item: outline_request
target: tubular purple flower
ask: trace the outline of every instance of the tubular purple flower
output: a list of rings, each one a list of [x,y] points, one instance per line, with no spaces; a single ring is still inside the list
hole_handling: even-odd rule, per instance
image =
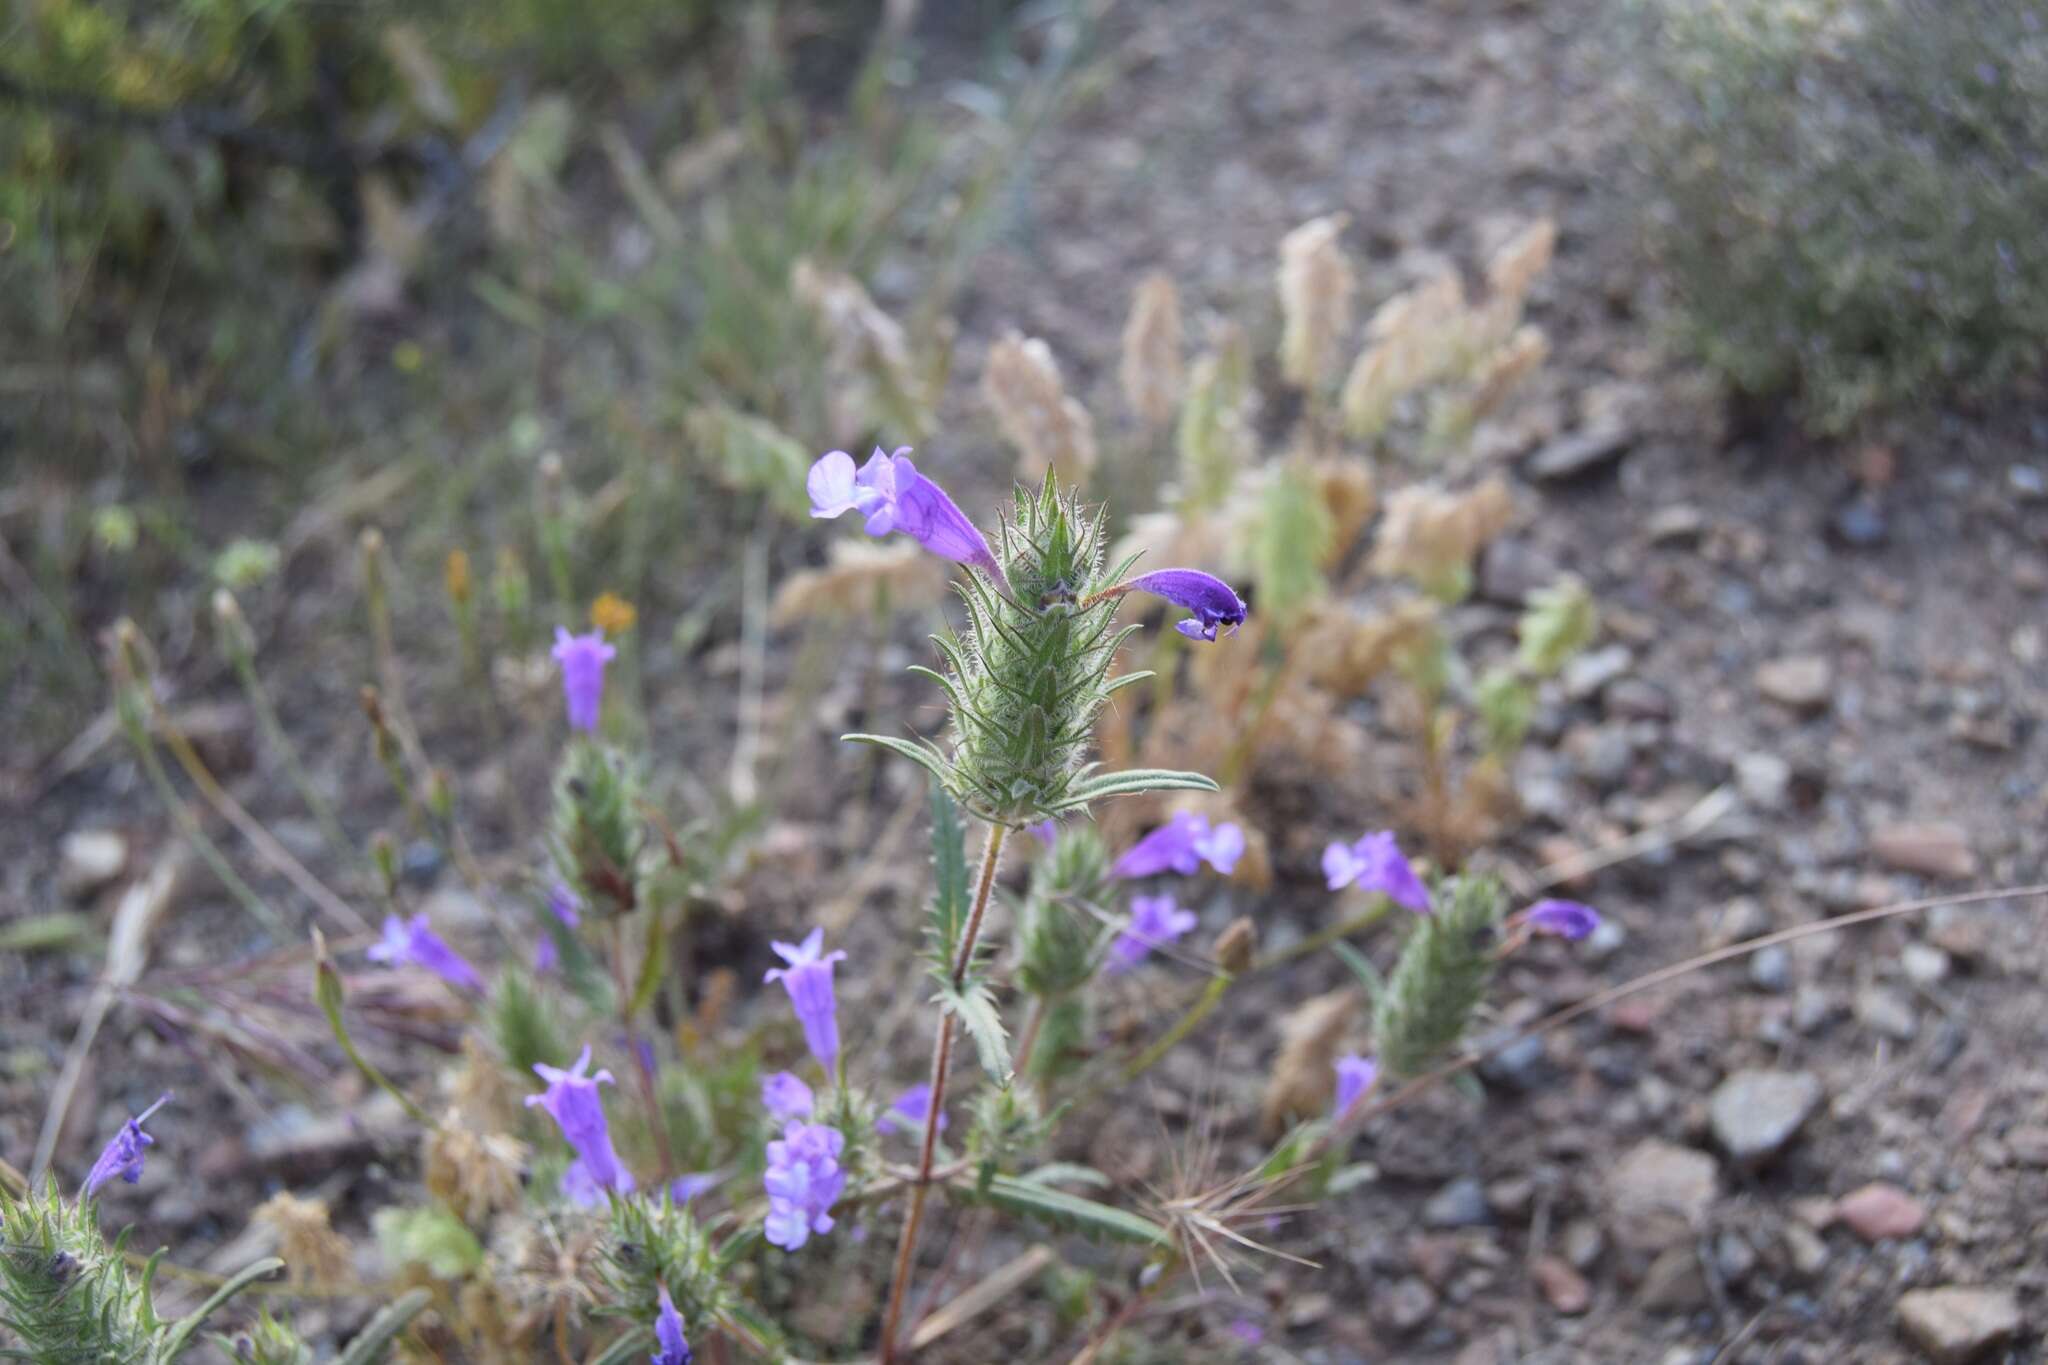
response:
[[[1219,626],[1227,626],[1233,635],[1247,617],[1247,606],[1227,584],[1215,576],[1193,569],[1161,569],[1129,580],[1123,588],[1160,596],[1190,611],[1194,617],[1176,623],[1176,629],[1188,638],[1216,641]]]
[[[1194,913],[1180,908],[1172,895],[1164,894],[1155,897],[1137,896],[1132,899],[1130,924],[1111,945],[1105,971],[1114,974],[1129,970],[1143,960],[1155,948],[1173,943],[1192,930],[1199,921]]]
[[[538,975],[549,975],[559,967],[559,953],[555,943],[551,937],[544,935],[536,941],[533,956],[533,971]]]
[[[525,1097],[527,1107],[543,1106],[557,1124],[569,1145],[578,1153],[578,1162],[590,1183],[598,1189],[628,1192],[634,1187],[631,1174],[623,1168],[612,1145],[598,1086],[615,1082],[608,1069],[586,1076],[593,1050],[586,1043],[573,1067],[565,1071],[539,1062],[532,1069],[550,1085],[545,1092]],[[564,1190],[569,1191],[569,1177],[565,1172]]]
[[[718,1172],[698,1172],[681,1174],[670,1183],[669,1192],[674,1202],[679,1205],[686,1205],[700,1195],[716,1188],[726,1178]]]
[[[910,536],[928,551],[952,561],[976,567],[1000,582],[1005,578],[984,535],[940,487],[920,474],[908,457],[909,447],[900,447],[892,454],[884,454],[878,446],[856,473],[852,457],[841,449],[828,452],[813,463],[806,480],[814,518],[834,519],[848,511],[858,511],[866,518],[865,531],[875,537],[899,531]]]
[[[790,1252],[802,1247],[812,1234],[828,1233],[835,1224],[829,1211],[844,1189],[846,1178],[837,1161],[844,1148],[844,1135],[829,1126],[792,1121],[785,1127],[783,1138],[766,1144],[767,1166],[762,1180],[770,1202],[763,1229],[768,1242]]]
[[[878,1118],[875,1124],[876,1131],[883,1133],[920,1131],[930,1111],[931,1101],[931,1086],[927,1083],[919,1083],[902,1092]],[[949,1124],[943,1111],[938,1118],[938,1129],[943,1132]]]
[[[143,1172],[147,1148],[154,1145],[155,1139],[142,1130],[141,1125],[173,1098],[172,1092],[166,1092],[143,1112],[128,1119],[104,1148],[90,1170],[83,1187],[84,1197],[94,1197],[102,1186],[117,1177],[126,1183],[137,1184]]]
[[[1206,862],[1218,872],[1229,876],[1245,849],[1243,829],[1231,821],[1214,827],[1206,817],[1190,812],[1180,812],[1125,851],[1111,867],[1113,877],[1134,879],[1170,872],[1185,876],[1198,872],[1201,862]]]
[[[822,928],[814,928],[801,944],[793,945],[777,941],[770,945],[788,966],[767,971],[764,982],[782,982],[803,1029],[808,1047],[829,1075],[834,1070],[839,1044],[832,965],[846,957],[845,951],[822,952]]]
[[[1325,848],[1322,863],[1329,889],[1337,890],[1354,885],[1363,890],[1383,893],[1396,904],[1417,913],[1429,914],[1432,908],[1430,894],[1400,849],[1392,831],[1368,832],[1352,844],[1332,843]]]
[[[564,882],[557,880],[551,887],[548,894],[548,906],[557,919],[568,929],[576,929],[580,923],[582,903],[576,893]]]
[[[809,1116],[814,1106],[813,1091],[799,1078],[789,1071],[779,1071],[763,1077],[761,1084],[761,1102],[772,1118],[779,1122]]]
[[[660,1349],[650,1357],[651,1365],[692,1365],[693,1353],[685,1338],[683,1321],[664,1284],[659,1290],[659,1308],[655,1323],[655,1335]]]
[[[1051,817],[1027,827],[1029,833],[1047,848],[1051,848],[1058,838],[1058,822]]]
[[[601,1185],[585,1161],[580,1157],[571,1161],[560,1177],[559,1188],[564,1197],[577,1207],[586,1209],[595,1208],[606,1203],[606,1188],[614,1188],[621,1194],[631,1194],[637,1185],[630,1171],[621,1167],[618,1173],[620,1182],[614,1187]]]
[[[1335,1064],[1337,1078],[1335,1096],[1331,1117],[1333,1122],[1341,1122],[1375,1082],[1377,1077],[1377,1064],[1375,1058],[1354,1054],[1338,1057]]]
[[[427,914],[422,912],[406,920],[396,915],[386,916],[380,941],[365,951],[369,959],[391,967],[410,965],[422,967],[459,989],[481,993],[484,983],[470,964],[432,930]]]
[[[1596,931],[1601,922],[1601,915],[1591,907],[1582,903],[1558,899],[1543,899],[1528,907],[1519,917],[1533,932],[1556,936],[1573,941],[1584,939]]]
[[[557,626],[552,656],[561,667],[569,724],[576,730],[594,732],[597,728],[602,705],[605,667],[616,656],[616,649],[605,641],[602,631],[595,630],[584,635],[572,635],[565,627]]]

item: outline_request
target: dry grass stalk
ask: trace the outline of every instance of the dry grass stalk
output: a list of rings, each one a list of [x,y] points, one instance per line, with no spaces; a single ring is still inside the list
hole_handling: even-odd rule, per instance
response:
[[[423,1140],[423,1180],[429,1191],[467,1224],[481,1227],[495,1210],[517,1208],[522,1197],[521,1174],[530,1153],[526,1143],[502,1133],[476,1133],[462,1125],[460,1112],[450,1109],[439,1126],[428,1131]]]
[[[1426,637],[1435,616],[1435,606],[1426,600],[1412,599],[1390,611],[1363,618],[1334,603],[1320,608],[1304,625],[1296,640],[1303,672],[1314,685],[1341,699],[1363,695],[1396,661],[1404,651]]]
[[[1549,352],[1548,339],[1539,327],[1524,325],[1515,330],[1507,342],[1493,353],[1481,367],[1465,406],[1465,419],[1468,423],[1482,420],[1492,412],[1547,359]]]
[[[1138,286],[1122,336],[1120,378],[1127,403],[1149,428],[1161,427],[1174,415],[1183,387],[1182,323],[1179,297],[1172,279],[1162,272],[1152,272]]]
[[[1512,498],[1504,481],[1497,476],[1461,494],[1423,484],[1398,490],[1389,497],[1372,560],[1373,570],[1385,576],[1407,576],[1433,591],[1465,578],[1477,553],[1508,526],[1513,511]]]
[[[1019,453],[1018,474],[1026,482],[1038,482],[1050,468],[1063,483],[1081,483],[1094,466],[1097,450],[1092,420],[1085,409],[1066,394],[1051,349],[1043,340],[1012,332],[992,346],[982,375],[981,393],[996,417],[1003,434]]]
[[[1280,360],[1283,378],[1294,387],[1312,391],[1321,387],[1334,362],[1337,347],[1350,329],[1356,278],[1337,241],[1348,221],[1348,215],[1334,214],[1312,220],[1291,231],[1281,242],[1278,284],[1283,320]]]
[[[820,268],[805,258],[792,266],[790,281],[793,297],[809,312],[826,347],[826,367],[831,393],[829,419],[837,431],[867,430],[881,424],[903,423],[914,428],[920,425],[922,383],[903,327],[876,305],[859,281],[845,273]]]
[[[1490,258],[1486,271],[1489,288],[1495,297],[1515,300],[1518,305],[1525,300],[1536,279],[1548,268],[1554,257],[1557,234],[1556,222],[1546,217],[1535,220],[1502,245]]]
[[[349,1243],[331,1228],[328,1205],[322,1200],[301,1198],[287,1191],[280,1191],[255,1210],[252,1217],[275,1228],[279,1236],[279,1253],[285,1261],[290,1284],[324,1289],[340,1286],[348,1281],[351,1258]]]

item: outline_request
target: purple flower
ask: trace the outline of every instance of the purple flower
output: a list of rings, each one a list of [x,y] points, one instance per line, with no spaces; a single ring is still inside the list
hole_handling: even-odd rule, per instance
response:
[[[1429,913],[1432,905],[1429,893],[1402,852],[1392,831],[1369,832],[1350,845],[1334,842],[1324,849],[1322,865],[1331,891],[1354,885],[1363,890],[1383,893],[1396,904],[1418,913]]]
[[[411,965],[425,968],[456,988],[481,992],[483,984],[475,969],[431,929],[427,913],[421,912],[406,920],[396,915],[386,916],[380,941],[369,948],[366,954],[371,960],[392,967]]]
[[[1233,635],[1246,619],[1247,606],[1227,584],[1215,576],[1193,569],[1163,569],[1129,580],[1124,588],[1157,595],[1192,612],[1193,618],[1176,623],[1176,630],[1188,637],[1215,642],[1219,626],[1228,626]]]
[[[1373,1058],[1355,1054],[1338,1057],[1335,1064],[1337,1080],[1331,1121],[1342,1122],[1359,1100],[1373,1085],[1377,1077],[1377,1063]]]
[[[659,1289],[659,1309],[655,1323],[655,1334],[660,1350],[649,1358],[653,1365],[691,1365],[693,1354],[685,1338],[683,1320],[674,1305],[666,1286]]]
[[[696,1197],[717,1187],[725,1177],[718,1172],[699,1172],[680,1175],[671,1182],[669,1189],[672,1200],[679,1205],[686,1205]]]
[[[810,1088],[792,1072],[780,1071],[765,1076],[761,1083],[761,1102],[772,1118],[779,1122],[794,1118],[807,1117],[813,1109],[814,1097]]]
[[[875,537],[899,531],[911,536],[928,551],[947,559],[975,567],[1001,582],[1004,576],[984,535],[940,487],[919,473],[908,457],[909,446],[885,455],[878,446],[857,473],[851,455],[838,450],[826,453],[813,464],[806,479],[814,518],[832,519],[854,509],[866,517],[865,530]]]
[[[770,945],[788,966],[767,971],[763,981],[783,983],[806,1037],[808,1048],[829,1074],[833,1071],[839,1046],[832,965],[846,957],[845,951],[822,952],[822,928],[814,928],[801,944],[793,945],[777,941]]]
[[[573,890],[564,882],[557,880],[550,889],[548,896],[548,907],[564,927],[573,930],[580,926],[581,900]]]
[[[1519,918],[1534,932],[1552,935],[1574,941],[1586,938],[1600,926],[1601,916],[1592,907],[1578,902],[1556,899],[1543,899],[1528,907]]]
[[[126,1183],[137,1184],[143,1171],[147,1148],[154,1145],[154,1140],[140,1126],[173,1097],[171,1092],[166,1092],[142,1113],[128,1119],[104,1148],[92,1167],[85,1182],[83,1192],[87,1198],[96,1195],[102,1186],[117,1177]]]
[[[1153,949],[1176,941],[1194,928],[1199,920],[1193,912],[1180,909],[1172,895],[1164,894],[1155,897],[1136,896],[1131,903],[1130,924],[1111,946],[1105,970],[1114,973],[1125,971],[1141,962]]]
[[[571,1161],[560,1176],[559,1187],[564,1197],[577,1207],[587,1209],[605,1205],[607,1186],[601,1184],[581,1157]],[[636,1183],[630,1171],[621,1167],[618,1172],[619,1182],[616,1188],[620,1194],[629,1194],[635,1189]]]
[[[552,656],[560,664],[569,723],[575,729],[592,733],[597,729],[603,696],[605,665],[616,656],[616,649],[605,641],[602,631],[596,630],[582,636],[572,635],[565,627],[557,626]]]
[[[533,957],[533,971],[539,975],[547,975],[556,970],[559,965],[559,954],[556,944],[551,936],[544,934],[536,941]]]
[[[1183,876],[1195,874],[1205,860],[1220,874],[1230,875],[1245,848],[1243,829],[1232,821],[1214,827],[1205,816],[1188,812],[1177,812],[1168,823],[1153,830],[1118,858],[1111,869],[1113,876],[1130,880],[1170,871]]]
[[[1263,1342],[1264,1334],[1260,1326],[1246,1317],[1239,1317],[1230,1324],[1229,1329],[1233,1336],[1246,1345],[1257,1346]]]
[[[633,1187],[632,1175],[623,1168],[612,1145],[598,1087],[615,1081],[609,1070],[600,1070],[593,1076],[585,1076],[592,1058],[592,1048],[586,1043],[573,1067],[566,1071],[537,1062],[532,1069],[550,1085],[544,1093],[526,1096],[526,1106],[542,1105],[558,1125],[566,1141],[579,1155],[571,1170],[581,1165],[581,1177],[598,1190],[630,1191]],[[563,1181],[564,1192],[570,1191],[570,1176],[566,1172]]]
[[[1051,848],[1058,838],[1058,825],[1056,819],[1048,818],[1038,823],[1027,827],[1029,833],[1047,848]]]
[[[766,1144],[767,1167],[762,1181],[770,1202],[764,1228],[767,1241],[790,1252],[802,1247],[811,1235],[829,1232],[834,1225],[829,1211],[844,1189],[846,1178],[837,1161],[844,1148],[844,1135],[829,1126],[792,1121],[785,1127],[783,1138]]]
[[[882,1133],[921,1131],[928,1117],[931,1105],[931,1086],[927,1083],[919,1083],[902,1092],[876,1121],[875,1129]],[[949,1124],[943,1111],[938,1118],[938,1129],[943,1132]]]

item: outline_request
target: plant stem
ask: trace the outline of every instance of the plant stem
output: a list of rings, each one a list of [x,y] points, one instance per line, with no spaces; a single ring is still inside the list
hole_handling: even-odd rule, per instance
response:
[[[889,1297],[879,1342],[879,1365],[891,1365],[896,1358],[896,1337],[912,1271],[917,1239],[932,1178],[939,1120],[943,1112],[944,1091],[952,1041],[952,1016],[942,1010],[937,1028],[930,1081],[931,1096],[923,1131],[917,1177],[899,1243]],[[988,830],[976,891],[952,969],[952,983],[956,991],[964,983],[992,891],[1007,827],[993,823]]]
[[[297,749],[285,731],[267,689],[263,685],[252,658],[244,649],[229,650],[230,660],[257,719],[266,742],[277,756],[289,780],[323,832],[335,854],[349,865],[361,865],[361,851],[349,841],[332,806],[320,793],[304,767]]]
[[[275,935],[282,936],[285,931],[284,920],[233,869],[219,848],[205,832],[198,819],[178,795],[141,718],[124,713],[121,717],[123,728],[161,802],[187,842],[243,908]]]
[[[675,1174],[673,1151],[665,1117],[654,1082],[654,1077],[641,1052],[634,1030],[634,993],[627,970],[625,933],[623,917],[615,917],[612,923],[612,953],[620,1021],[627,1045],[634,1055],[634,1069],[639,1079],[639,1087],[656,1141],[661,1163],[661,1180],[665,1185]],[[649,913],[658,925],[659,907],[649,906]]]
[[[1027,1076],[1030,1062],[1051,1004],[1050,998],[1042,995],[1034,997],[1034,1004],[1018,1043],[1012,1064],[1012,1071],[1019,1076]]]
[[[1125,1068],[1122,1081],[1127,1084],[1137,1079],[1206,1019],[1220,1003],[1236,978],[1231,973],[1220,973],[1211,978],[1202,995],[1173,1025]]]

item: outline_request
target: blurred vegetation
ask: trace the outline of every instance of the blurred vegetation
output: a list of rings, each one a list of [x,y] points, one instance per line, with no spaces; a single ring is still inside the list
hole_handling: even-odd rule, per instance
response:
[[[2038,363],[2048,343],[2048,260],[2031,245],[2048,210],[2048,25],[2039,6],[2014,0],[1633,0],[1649,79],[1643,104],[1644,160],[1666,203],[1654,229],[1657,247],[1675,282],[1689,341],[1740,392],[1792,399],[1803,421],[1822,432],[1839,432],[1867,415],[1990,390]]]

